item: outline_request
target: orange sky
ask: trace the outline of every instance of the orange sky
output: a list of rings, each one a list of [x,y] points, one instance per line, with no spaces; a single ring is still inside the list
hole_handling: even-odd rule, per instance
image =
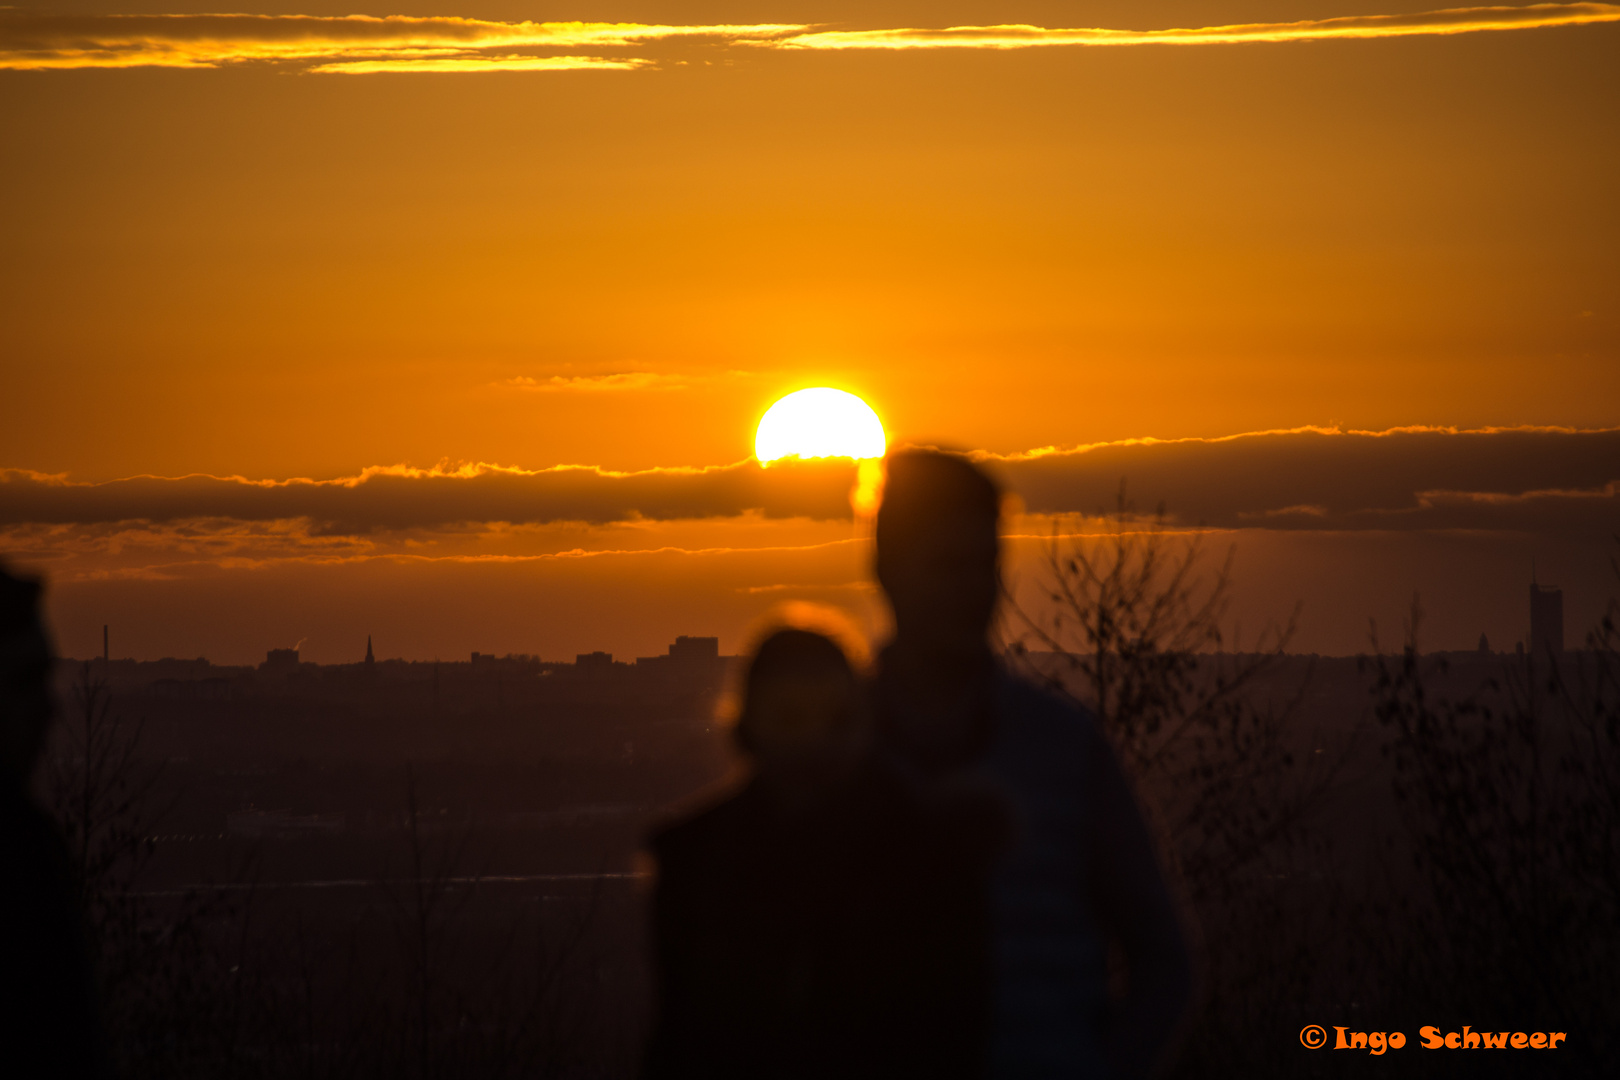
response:
[[[84,3],[66,23],[0,12],[0,201],[0,350],[7,375],[0,466],[95,483],[140,474],[336,478],[373,466],[487,462],[532,471],[570,462],[618,470],[727,465],[749,456],[755,418],[783,391],[826,383],[860,393],[895,436],[993,452],[1320,426],[1620,426],[1620,7],[1585,3],[1538,8],[1539,29],[1498,14],[1427,16],[1431,3],[899,3],[395,3],[366,13],[422,17],[406,23],[122,21],[107,15],[204,13],[218,4]],[[0,484],[0,552],[52,575],[65,652],[117,611],[133,649],[248,658],[290,633],[327,660],[388,596],[443,576],[343,563],[346,608],[303,612],[266,578],[304,575],[335,541],[318,524],[190,525],[34,520],[14,483]],[[1344,549],[1244,522],[1250,548],[1292,552],[1293,596],[1346,569],[1380,584],[1383,609],[1418,586],[1453,591],[1457,641],[1518,633],[1522,569],[1539,550],[1584,591],[1571,610],[1598,611],[1614,496],[1575,523],[1466,525],[1469,557],[1432,554],[1464,533],[1432,521],[1378,546],[1366,521],[1339,523]],[[537,617],[469,588],[408,614],[399,652],[654,647],[668,631],[732,636],[798,565],[777,560],[770,572],[720,573],[706,592],[676,572],[567,570],[524,602],[615,614],[586,636],[514,630]],[[782,547],[778,530],[849,535],[850,524],[721,518],[635,525],[653,547]],[[564,541],[472,522],[447,535],[367,535],[374,559],[423,545],[462,556],[545,555]],[[1534,477],[1468,482],[1498,495],[1606,484],[1592,445],[1575,443]],[[1133,31],[1248,26],[1187,41],[998,31],[828,38],[834,33],[1014,24]],[[1355,649],[1367,616],[1343,589],[1321,591],[1320,648]],[[1492,606],[1463,615],[1474,573],[1512,584]],[[640,30],[512,29],[525,18],[638,24]],[[255,4],[255,15],[348,15],[353,5]],[[580,525],[568,545],[611,549],[623,524]],[[478,71],[564,56],[601,69]],[[669,614],[649,623],[614,599],[628,589]],[[418,627],[461,605],[453,634]],[[860,581],[861,558],[814,573]],[[185,554],[200,578],[155,571]]]

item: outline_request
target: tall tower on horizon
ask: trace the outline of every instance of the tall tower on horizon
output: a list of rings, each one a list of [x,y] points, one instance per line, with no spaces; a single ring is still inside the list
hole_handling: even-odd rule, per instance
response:
[[[368,634],[366,654],[365,653],[364,663],[368,669],[374,667],[375,663],[371,635]]]
[[[1541,586],[1533,579],[1530,588],[1530,612],[1531,620],[1529,644],[1532,655],[1538,657],[1550,654],[1556,656],[1564,651],[1564,626],[1562,594],[1560,587]]]

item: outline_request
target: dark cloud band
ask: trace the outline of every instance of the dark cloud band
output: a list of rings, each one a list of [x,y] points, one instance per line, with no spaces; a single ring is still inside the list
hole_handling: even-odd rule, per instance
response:
[[[1424,428],[1375,433],[1312,429],[1250,434],[1226,439],[1131,442],[987,461],[1024,501],[1027,510],[1040,513],[1107,513],[1116,507],[1121,490],[1137,512],[1152,512],[1162,504],[1175,522],[1188,525],[1292,529],[1547,528],[1620,528],[1620,501],[1613,486],[1620,477],[1620,430],[1586,431],[1529,427],[1470,431]]]
[[[357,477],[329,480],[254,481],[201,475],[172,478],[142,476],[94,484],[75,484],[34,473],[8,471],[0,485],[0,524],[154,521],[218,518],[252,521],[308,519],[319,533],[363,533],[383,529],[431,528],[478,522],[539,523],[570,521],[601,523],[642,518],[666,520],[731,516],[755,509],[773,517],[847,518],[855,470],[850,462],[782,462],[767,468],[748,462],[724,467],[623,473],[572,467],[533,471],[486,466],[452,469],[371,468]]]
[[[1406,429],[1375,434],[1304,429],[1209,440],[1137,441],[1004,457],[977,454],[1033,514],[1112,513],[1121,489],[1137,513],[1151,513],[1162,504],[1175,524],[1229,528],[1410,530],[1447,528],[1620,531],[1620,430],[1515,429],[1478,430]],[[0,472],[0,526],[189,520],[308,521],[312,534],[355,535],[384,530],[432,529],[480,523],[611,522],[729,517],[753,511],[773,518],[847,519],[856,470],[848,461],[813,461],[617,473],[577,466],[535,471],[488,466],[445,469],[377,468],[336,480],[251,481],[234,476],[138,477],[91,484],[19,470]]]

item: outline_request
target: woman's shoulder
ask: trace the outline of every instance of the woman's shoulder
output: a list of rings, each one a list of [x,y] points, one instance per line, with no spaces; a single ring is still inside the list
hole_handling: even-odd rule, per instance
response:
[[[648,847],[659,860],[692,856],[717,848],[730,848],[743,841],[758,823],[761,811],[759,791],[754,783],[731,781],[706,790],[666,811],[654,824],[648,835]]]

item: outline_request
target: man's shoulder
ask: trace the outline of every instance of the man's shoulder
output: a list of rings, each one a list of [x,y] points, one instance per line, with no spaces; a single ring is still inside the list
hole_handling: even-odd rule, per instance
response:
[[[998,756],[1019,771],[1035,770],[1043,775],[1055,771],[1069,777],[1093,767],[1097,755],[1108,751],[1100,722],[1093,711],[1066,694],[1017,673],[1006,672],[1000,681],[998,711]]]
[[[1000,681],[999,693],[1002,710],[1021,719],[1084,736],[1096,733],[1099,729],[1098,719],[1091,710],[1065,693],[1017,672],[1003,671]]]

